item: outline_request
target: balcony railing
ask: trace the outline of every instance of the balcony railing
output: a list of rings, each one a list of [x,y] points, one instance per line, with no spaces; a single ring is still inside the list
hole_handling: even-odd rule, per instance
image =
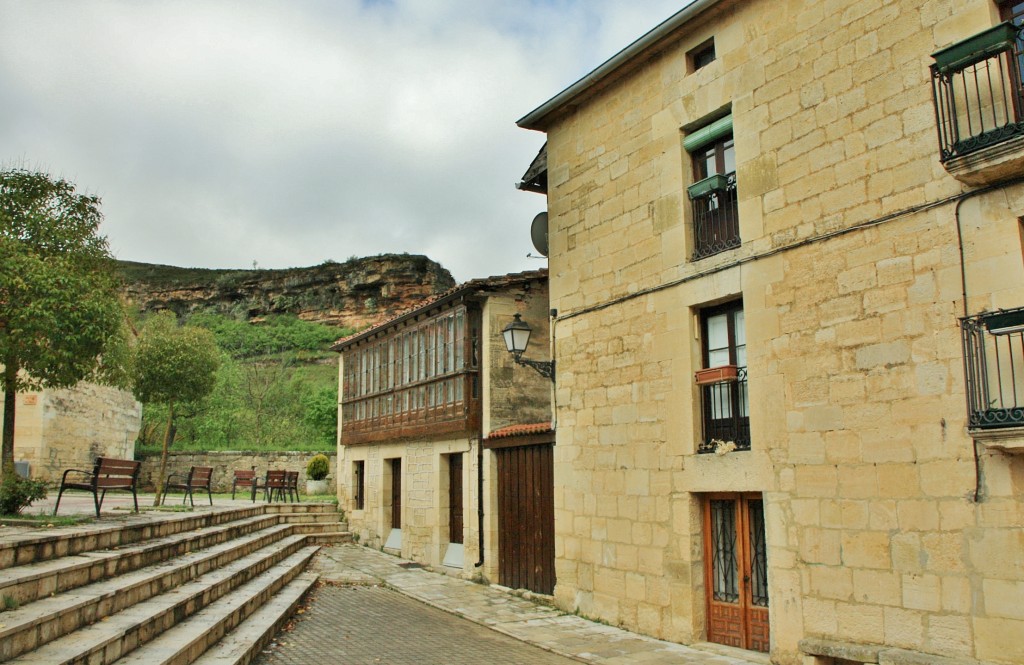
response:
[[[1024,307],[962,318],[961,323],[969,429],[989,429],[1024,426]]]
[[[697,453],[714,453],[720,444],[734,443],[736,450],[750,450],[749,404],[746,367],[739,367],[735,380],[700,386],[703,427],[703,437],[698,446]]]
[[[935,62],[931,67],[933,82],[933,94],[942,162],[1024,135],[1024,96],[1021,85],[1022,61],[1020,29],[1008,21],[932,54]]]
[[[691,259],[696,260],[719,253],[728,249],[740,246],[740,239],[737,208],[736,174],[732,173],[727,176],[716,175],[696,183],[689,188],[692,205],[694,229],[694,249]]]

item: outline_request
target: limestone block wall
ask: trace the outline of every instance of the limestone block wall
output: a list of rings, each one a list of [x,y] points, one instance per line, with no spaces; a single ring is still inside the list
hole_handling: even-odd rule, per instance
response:
[[[783,3],[760,1],[720,3],[563,117],[553,119],[548,130],[551,306],[560,310],[554,329],[559,375],[557,386],[556,507],[557,604],[659,637],[688,642],[707,635],[700,507],[709,491],[758,492],[765,498],[773,663],[800,663],[799,639],[821,637],[999,663],[1024,662],[1024,615],[1018,602],[1024,579],[1019,553],[1024,545],[1024,459],[981,451],[976,489],[973,443],[967,433],[958,316],[1024,304],[1024,264],[1021,247],[1024,189],[1018,184],[956,202],[964,187],[939,164],[929,73],[930,53],[993,24],[995,6],[982,0],[890,0]],[[694,454],[701,426],[693,369],[700,367],[700,308],[741,298],[746,318],[752,450],[718,457]],[[680,138],[726,111],[733,115],[742,247],[692,262],[692,222],[686,195],[692,165]],[[714,37],[717,60],[694,73],[685,53]]]
[[[390,460],[401,459],[402,470],[401,485],[401,529],[402,533],[401,556],[430,566],[441,567],[449,540],[449,496],[447,455],[462,453],[463,459],[463,530],[464,562],[461,573],[469,578],[477,573],[475,565],[479,557],[479,526],[477,516],[477,440],[465,438],[349,446],[339,446],[339,503],[346,511],[351,529],[363,544],[377,548],[385,546],[391,529],[391,500],[392,478]],[[358,461],[364,464],[364,508],[356,509],[353,490],[355,479],[354,464]]]
[[[134,455],[134,445],[141,423],[141,406],[129,392],[84,381],[69,389],[48,389],[41,392],[18,394],[16,408],[15,461],[29,461],[32,477],[50,483],[59,483],[63,471],[68,468],[91,468],[96,457],[105,456],[131,459]],[[0,418],[4,409],[0,403]]]
[[[214,492],[231,492],[234,470],[247,470],[255,466],[258,475],[263,477],[269,469],[284,469],[290,471],[299,471],[299,494],[305,494],[306,465],[316,453],[307,451],[281,451],[275,452],[253,451],[216,451],[204,452],[182,451],[170,451],[168,455],[167,473],[186,474],[192,466],[208,466],[214,468],[213,481],[212,485]],[[149,490],[154,489],[159,471],[161,458],[159,454],[144,456],[140,477],[141,486]],[[327,480],[332,482],[337,480],[337,455],[333,452],[329,452],[330,470]]]

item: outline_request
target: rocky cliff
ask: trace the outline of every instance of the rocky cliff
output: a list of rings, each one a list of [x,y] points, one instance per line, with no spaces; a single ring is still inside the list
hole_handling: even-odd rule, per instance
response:
[[[303,319],[341,327],[359,329],[387,319],[428,297],[447,290],[455,284],[451,274],[439,264],[422,255],[388,254],[374,257],[354,258],[342,263],[327,262],[314,267],[277,270],[221,270],[184,268],[122,261],[118,262],[125,281],[124,291],[129,301],[143,312],[170,310],[182,316],[202,311],[252,319],[269,314],[294,314]]]

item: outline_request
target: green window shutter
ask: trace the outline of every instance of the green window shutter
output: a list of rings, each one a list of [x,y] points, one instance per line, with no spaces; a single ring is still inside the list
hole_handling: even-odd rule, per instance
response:
[[[687,135],[683,140],[683,146],[688,152],[692,152],[698,149],[716,141],[733,132],[733,126],[732,115],[730,114],[703,127]]]

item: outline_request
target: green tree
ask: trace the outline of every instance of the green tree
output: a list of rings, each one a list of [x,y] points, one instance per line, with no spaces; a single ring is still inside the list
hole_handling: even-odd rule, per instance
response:
[[[0,171],[0,361],[3,365],[4,414],[2,438],[2,469],[4,479],[14,476],[15,397],[19,391],[69,387],[97,372],[102,354],[121,331],[123,317],[107,242],[97,231],[102,218],[99,198],[78,194],[73,183],[41,173],[15,168]]]
[[[304,416],[307,423],[319,436],[323,443],[330,446],[336,445],[338,414],[338,397],[337,382],[332,383],[315,391],[307,393],[303,398]]]
[[[197,402],[207,396],[214,389],[220,355],[213,336],[208,330],[191,326],[179,326],[173,313],[165,312],[151,318],[141,330],[133,361],[133,384],[136,397],[142,402],[164,405],[168,412],[163,442],[160,469],[156,485],[157,495],[153,505],[159,505],[163,482],[165,477],[168,452],[175,437],[175,405]]]

